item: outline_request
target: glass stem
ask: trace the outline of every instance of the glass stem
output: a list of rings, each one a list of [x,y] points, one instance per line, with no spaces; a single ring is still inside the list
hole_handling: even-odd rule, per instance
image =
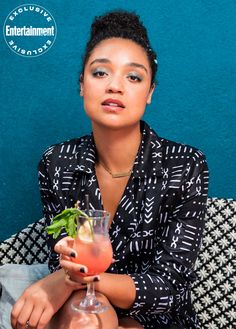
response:
[[[88,283],[87,286],[86,298],[90,298],[91,299],[95,297],[95,285],[92,281],[91,283]]]

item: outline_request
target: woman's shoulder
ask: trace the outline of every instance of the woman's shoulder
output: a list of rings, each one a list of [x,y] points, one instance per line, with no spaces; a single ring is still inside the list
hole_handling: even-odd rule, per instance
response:
[[[175,141],[162,137],[161,137],[151,128],[146,124],[145,123],[145,127],[148,135],[148,140],[150,143],[151,147],[157,154],[161,154],[164,160],[169,160],[167,161],[176,160],[182,160],[184,161],[189,159],[202,161],[206,158],[204,153],[198,148],[190,145]]]
[[[199,149],[195,147],[190,145],[177,142],[163,138],[162,139],[162,165],[164,169],[170,172],[179,174],[184,172],[188,176],[196,176],[196,178],[201,171],[205,176],[208,177],[208,166],[205,154]]]
[[[161,138],[162,148],[163,155],[168,158],[172,159],[177,158],[175,159],[180,158],[185,159],[183,158],[190,159],[190,158],[197,159],[205,159],[205,155],[203,151],[198,148],[197,147],[182,143],[163,138]]]
[[[178,185],[183,178],[190,181],[200,176],[203,178],[207,185],[209,174],[208,166],[205,154],[199,149],[191,145],[185,144],[162,138],[162,168],[164,173],[169,176],[172,185],[174,184]]]
[[[64,141],[59,143],[53,144],[46,149],[43,154],[42,157],[46,162],[50,162],[54,160],[55,159],[70,159],[76,156],[78,156],[79,153],[83,153],[86,148],[87,150],[91,143],[92,138],[91,135],[86,135],[84,136]]]

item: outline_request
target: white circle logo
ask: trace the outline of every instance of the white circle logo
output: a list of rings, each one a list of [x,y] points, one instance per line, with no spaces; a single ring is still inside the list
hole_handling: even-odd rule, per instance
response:
[[[17,7],[10,12],[6,19],[4,23],[3,29],[3,33],[5,41],[9,48],[18,55],[26,57],[34,57],[39,56],[47,52],[52,46],[55,41],[57,32],[56,22],[50,12],[43,7],[39,5],[33,4],[24,4]]]

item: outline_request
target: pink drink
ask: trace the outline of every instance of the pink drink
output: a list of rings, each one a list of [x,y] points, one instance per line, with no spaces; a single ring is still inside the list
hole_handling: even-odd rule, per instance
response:
[[[74,247],[72,247],[76,250],[78,257],[72,260],[72,261],[82,265],[85,265],[88,269],[88,273],[80,275],[87,276],[96,275],[101,273],[105,271],[110,265],[112,261],[112,256],[113,256],[111,243],[108,236],[106,236],[99,234],[94,234],[93,241],[87,241],[81,240],[78,236],[75,240]]]

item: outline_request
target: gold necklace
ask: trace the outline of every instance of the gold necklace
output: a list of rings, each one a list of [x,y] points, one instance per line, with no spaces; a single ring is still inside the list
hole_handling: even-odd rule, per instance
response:
[[[113,178],[120,178],[130,176],[130,175],[132,171],[132,169],[130,169],[130,170],[126,172],[116,173],[112,173],[110,169],[105,166],[102,162],[99,162],[99,163],[112,177]]]

